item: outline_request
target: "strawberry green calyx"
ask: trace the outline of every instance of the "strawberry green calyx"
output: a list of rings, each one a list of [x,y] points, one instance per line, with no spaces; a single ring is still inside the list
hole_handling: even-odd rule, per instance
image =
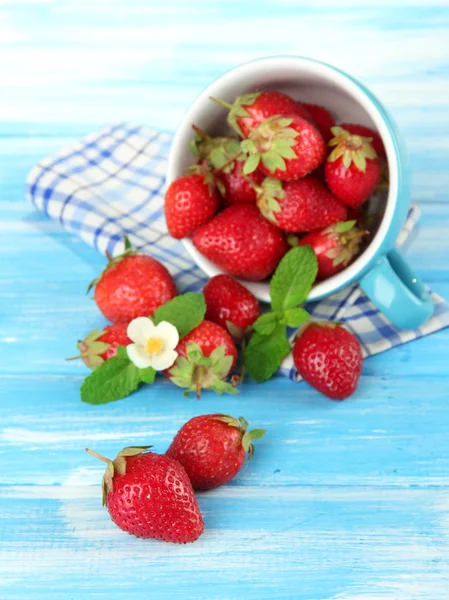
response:
[[[233,171],[234,166],[233,159],[240,154],[240,143],[237,138],[221,136],[215,137],[210,137],[202,130],[195,125],[191,125],[197,135],[190,143],[190,151],[202,161],[208,161],[212,167],[228,173]]]
[[[214,419],[225,423],[232,427],[239,429],[242,435],[242,446],[245,452],[248,456],[248,461],[254,456],[255,450],[254,444],[252,442],[257,439],[261,438],[266,434],[266,430],[262,429],[254,429],[248,432],[248,423],[246,419],[241,416],[237,419],[230,416],[225,415],[213,417]]]
[[[208,187],[209,195],[212,196],[217,186],[217,181],[208,162],[204,160],[200,164],[196,164],[191,166],[186,170],[189,175],[200,175],[204,177],[204,182]]]
[[[264,217],[277,226],[276,213],[281,212],[281,207],[279,200],[285,199],[285,194],[281,181],[277,179],[266,177],[260,186],[255,186],[257,197],[257,205]]]
[[[293,159],[298,157],[293,148],[296,144],[296,139],[300,133],[290,126],[294,119],[276,115],[266,119],[256,128],[251,131],[247,140],[242,141],[241,146],[242,150],[249,155],[245,163],[243,173],[248,174],[256,170],[260,162],[273,174],[277,169],[282,171],[286,171],[286,166],[285,159]]]
[[[227,119],[229,125],[239,136],[244,137],[243,133],[238,123],[239,118],[247,118],[251,116],[245,107],[250,106],[257,100],[261,93],[259,90],[255,92],[251,92],[245,93],[237,97],[233,104],[228,103],[214,97],[210,97],[210,99],[224,107],[229,109],[229,113]]]
[[[328,258],[333,259],[333,266],[341,265],[347,266],[355,255],[359,254],[360,244],[364,236],[369,234],[368,230],[363,230],[356,226],[356,220],[341,222],[330,226],[323,231],[323,235],[332,238],[338,237],[338,245],[325,253]]]
[[[334,148],[327,160],[332,163],[341,157],[343,165],[348,170],[353,163],[360,172],[366,172],[366,159],[376,159],[377,155],[371,144],[373,138],[363,137],[358,135],[352,134],[341,127],[337,126],[330,129],[334,136],[327,144]]]
[[[120,262],[124,258],[129,256],[138,255],[139,251],[135,250],[131,245],[127,236],[125,234],[124,238],[124,251],[120,254],[115,257],[111,257],[111,256],[107,251],[106,253],[107,259],[108,257],[108,262],[105,268],[95,279],[91,281],[87,289],[86,293],[89,293],[91,289],[95,287],[102,277],[106,271]]]
[[[225,355],[225,345],[220,346],[213,351],[209,357],[205,357],[199,345],[194,342],[187,343],[187,356],[178,356],[174,366],[169,369],[170,380],[177,386],[185,389],[187,393],[191,392],[195,392],[199,400],[201,389],[213,390],[219,394],[227,393],[232,394],[238,393],[236,387],[224,380],[231,368],[233,361],[233,357]]]
[[[80,352],[80,357],[88,368],[94,370],[103,364],[105,361],[100,355],[106,352],[110,348],[110,344],[98,340],[105,332],[104,330],[93,329],[82,341],[78,341],[77,347]]]
[[[106,463],[107,465],[103,478],[102,483],[103,496],[102,499],[103,507],[106,503],[107,494],[113,490],[113,479],[116,474],[124,475],[126,472],[126,457],[137,456],[142,454],[153,446],[136,446],[134,447],[126,447],[118,453],[115,459],[111,460],[86,447],[86,451],[93,456]]]

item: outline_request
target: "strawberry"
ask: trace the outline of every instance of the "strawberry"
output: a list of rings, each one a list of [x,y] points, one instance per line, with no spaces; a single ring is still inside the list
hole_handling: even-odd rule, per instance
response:
[[[283,183],[277,179],[269,178],[265,179],[262,185],[258,190],[258,197],[257,204],[264,217],[283,230],[296,233],[307,232],[315,229],[322,228],[346,219],[347,213],[346,207],[329,192],[314,176],[310,175],[301,179]]]
[[[263,91],[249,92],[238,96],[232,105],[216,98],[210,98],[219,104],[229,109],[229,113],[227,118],[227,122],[236,133],[242,137],[247,138],[252,130],[258,127],[263,121],[269,117],[283,115],[297,115],[305,119],[310,119],[310,115],[302,105],[283,92],[273,90]]]
[[[248,423],[243,417],[235,418],[220,414],[211,414],[194,417],[184,424],[175,437],[166,453],[170,457],[178,461],[185,469],[195,490],[208,490],[216,488],[231,481],[237,474],[243,465],[247,454],[250,458],[254,453],[254,447],[251,440],[260,438],[265,434],[265,430],[260,430],[247,431]]]
[[[131,248],[127,239],[125,237],[125,249],[124,253],[114,258],[109,257],[109,262],[104,271],[89,286],[88,291],[95,286],[94,297],[98,307],[107,320],[116,323],[126,323],[140,316],[149,316],[160,306],[172,299],[177,293],[175,282],[166,268],[159,262],[148,255],[140,254]]]
[[[102,331],[95,329],[90,332],[82,341],[78,341],[77,347],[80,352],[80,356],[67,359],[65,360],[72,360],[77,358],[81,358],[86,366],[93,370],[102,365],[103,363],[116,355],[118,346],[126,346],[132,342],[128,337],[127,332],[128,323],[115,323],[105,327]]]
[[[242,339],[245,332],[254,322],[260,315],[261,311],[259,303],[253,294],[229,275],[221,274],[211,278],[205,286],[203,292],[207,308],[206,315],[206,319],[216,323],[229,330],[232,336],[238,339]]]
[[[361,373],[363,358],[361,347],[357,338],[339,324],[330,322],[312,322],[304,328],[296,339],[293,349],[293,359],[299,374],[311,385],[323,394],[335,400],[343,400],[355,391]]]
[[[260,184],[265,176],[257,170],[247,176],[243,174],[245,159],[241,150],[239,140],[229,137],[210,137],[203,131],[196,126],[192,126],[197,134],[191,145],[191,150],[201,160],[207,161],[212,169],[216,184],[227,205],[235,204],[256,203],[256,194],[252,183]]]
[[[317,257],[318,263],[318,267],[317,280],[323,280],[341,271],[353,261],[360,251],[360,244],[362,237],[368,233],[368,232],[358,228],[355,221],[349,221],[345,222],[341,222],[323,229],[313,231],[305,235],[299,242],[300,246],[310,245]]]
[[[371,144],[378,157],[386,159],[386,153],[384,145],[380,136],[376,131],[368,127],[362,125],[349,123],[343,123],[338,126],[352,134],[353,134],[368,138],[371,138]]]
[[[339,127],[333,127],[332,132],[335,136],[328,144],[334,148],[328,158],[325,167],[325,178],[328,186],[335,196],[350,207],[356,208],[363,204],[373,192],[380,180],[381,171],[377,156],[368,138],[353,134]]]
[[[303,103],[302,106],[307,110],[311,117],[313,122],[316,126],[320,132],[326,142],[328,142],[333,136],[331,130],[332,127],[335,126],[335,121],[331,114],[327,109],[322,106],[313,104],[307,104]]]
[[[194,173],[177,178],[170,185],[165,196],[165,216],[168,230],[171,236],[177,239],[181,239],[192,234],[195,229],[207,221],[217,212],[219,205],[219,198],[211,179],[202,173]]]
[[[208,223],[197,229],[193,236],[193,243],[201,253],[225,271],[235,276],[255,281],[264,279],[272,273],[288,248],[282,233],[278,228],[264,219],[257,207],[249,204],[231,206],[227,208]]]
[[[173,543],[183,544],[195,541],[202,534],[204,527],[203,519],[189,479],[182,465],[170,457],[146,451],[150,446],[124,448],[113,461],[106,458],[91,450],[85,449],[91,454],[107,463],[107,467],[103,479],[103,503],[107,508],[113,522],[124,531],[141,538],[150,538]]]
[[[224,328],[210,321],[204,320],[181,340],[176,348],[178,357],[174,365],[164,373],[174,384],[189,391],[195,391],[199,399],[201,389],[211,389],[219,393],[238,393],[234,386],[224,381],[235,365],[237,358],[237,350],[232,338]]]
[[[249,137],[241,143],[242,150],[249,155],[245,163],[244,174],[250,173],[258,168],[267,175],[281,180],[288,181],[302,177],[316,169],[324,162],[326,155],[326,145],[321,135],[314,125],[301,117],[292,115],[288,116],[276,116],[268,118],[250,132]]]

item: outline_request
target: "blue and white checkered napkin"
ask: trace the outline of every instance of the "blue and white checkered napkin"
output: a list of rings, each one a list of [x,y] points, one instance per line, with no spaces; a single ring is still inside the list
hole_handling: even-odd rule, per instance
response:
[[[104,254],[108,251],[112,256],[123,250],[123,234],[127,234],[133,246],[147,252],[166,265],[175,278],[180,291],[200,291],[208,277],[195,265],[180,242],[168,236],[163,213],[163,191],[167,157],[172,138],[171,134],[157,131],[146,127],[119,124],[104,128],[71,147],[63,150],[55,157],[43,159],[30,173],[27,182],[27,194],[37,208]],[[400,331],[389,322],[365,296],[359,287],[355,285],[321,301],[311,304],[307,307],[314,319],[329,319],[341,321],[359,337],[366,356],[373,355],[439,330],[449,325],[449,305],[436,294],[432,294],[435,305],[434,316],[416,331]],[[420,210],[413,206],[397,244],[402,245],[419,219]],[[298,379],[292,360],[288,356],[280,372],[294,380]]]

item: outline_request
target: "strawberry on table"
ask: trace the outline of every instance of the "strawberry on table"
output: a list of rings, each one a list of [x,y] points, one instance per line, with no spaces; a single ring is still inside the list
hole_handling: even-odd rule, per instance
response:
[[[196,248],[205,256],[225,271],[235,276],[254,281],[263,280],[271,274],[288,248],[287,244],[281,231],[262,216],[257,206],[248,204],[231,206],[194,232],[193,241]]]
[[[236,133],[244,138],[248,137],[252,129],[257,128],[266,118],[278,115],[297,115],[306,119],[310,119],[310,115],[302,105],[283,92],[274,90],[250,92],[238,96],[232,105],[216,98],[210,98],[230,110],[227,118],[227,122]]]
[[[325,177],[327,185],[334,195],[348,206],[356,208],[363,204],[374,191],[380,181],[381,171],[377,156],[371,144],[370,139],[354,134],[338,126],[331,129],[335,137],[328,143],[333,149],[326,161],[325,168]]]
[[[323,280],[341,271],[350,264],[359,253],[362,239],[368,232],[356,226],[356,221],[351,221],[341,222],[323,229],[312,231],[299,240],[299,245],[303,246],[307,245],[311,246],[318,260],[318,267],[317,280]]]
[[[80,356],[70,358],[65,360],[72,360],[81,358],[86,366],[93,370],[102,365],[103,363],[116,355],[118,346],[126,346],[131,343],[127,333],[128,323],[116,323],[106,326],[103,330],[93,329],[82,341],[78,341],[77,348],[80,352]]]
[[[334,197],[312,174],[301,179],[283,183],[275,178],[266,178],[261,187],[257,189],[258,195],[257,205],[265,218],[283,230],[295,233],[307,232],[315,229],[322,228],[346,219],[347,213],[347,207]]]
[[[326,142],[328,142],[333,136],[331,130],[332,127],[335,126],[335,121],[331,114],[325,107],[318,105],[312,104],[302,103],[302,106],[307,110],[311,117],[313,122],[316,126],[320,132]]]
[[[221,274],[211,278],[205,286],[203,290],[207,308],[206,313],[206,319],[216,323],[227,329],[236,339],[240,339],[244,336],[245,332],[256,320],[260,315],[261,311],[260,306],[255,296],[241,284],[229,275]]]
[[[219,197],[211,178],[212,174],[193,173],[178,178],[171,183],[165,195],[165,216],[168,230],[171,236],[177,239],[181,239],[192,234],[195,229],[210,219],[217,211],[219,207]]]
[[[248,455],[250,459],[254,453],[254,448],[252,441],[260,438],[265,434],[265,430],[259,429],[247,431],[248,423],[243,417],[235,418],[221,414],[211,414],[191,418],[177,433],[166,454],[179,462],[185,469],[195,490],[208,490],[216,488],[232,480],[241,469]]]
[[[244,169],[245,174],[251,173],[258,168],[268,176],[287,181],[300,178],[315,170],[324,162],[326,155],[326,143],[316,127],[304,118],[293,115],[285,116],[274,116],[264,120],[257,128],[252,129],[247,139],[241,143],[242,150],[249,155],[246,161]]]
[[[124,531],[141,538],[149,538],[174,543],[183,544],[195,541],[202,533],[204,528],[203,519],[189,479],[181,464],[168,456],[145,451],[151,446],[124,448],[113,461],[106,458],[91,450],[85,449],[91,454],[108,464],[103,479],[103,503],[107,508],[113,522]]]
[[[107,320],[117,323],[127,323],[138,316],[150,316],[157,308],[176,296],[177,292],[175,282],[165,266],[150,256],[141,254],[131,248],[126,237],[124,253],[114,258],[110,258],[105,270],[90,284],[88,291],[95,286],[94,297],[98,307]]]
[[[181,340],[176,348],[178,357],[174,365],[165,371],[165,375],[176,385],[189,391],[195,391],[199,399],[201,389],[213,390],[219,393],[238,393],[232,384],[226,382],[225,378],[230,374],[237,360],[237,349],[231,336],[222,326],[209,321],[205,320]]]
[[[311,385],[323,394],[335,400],[342,400],[349,396],[356,390],[363,363],[363,357],[360,343],[355,336],[339,324],[330,322],[313,322],[304,327],[296,339],[293,349],[293,355],[294,363],[300,375]]]
[[[376,131],[368,127],[359,124],[347,123],[342,123],[338,126],[352,134],[358,135],[367,138],[371,138],[371,144],[377,155],[379,157],[386,160],[386,153],[384,145],[380,136]]]

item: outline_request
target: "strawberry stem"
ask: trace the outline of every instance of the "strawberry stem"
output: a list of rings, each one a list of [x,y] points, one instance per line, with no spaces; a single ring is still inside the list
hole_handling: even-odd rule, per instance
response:
[[[109,251],[106,251],[105,253],[109,263],[110,262],[114,259],[113,258]]]
[[[192,124],[192,128],[203,141],[207,141],[209,138],[209,137],[204,131],[194,124]]]
[[[78,355],[76,356],[70,357],[63,359],[66,361],[68,361],[77,360],[82,358],[82,355]]]
[[[224,101],[220,99],[210,96],[209,98],[213,101],[222,106],[230,110],[232,110],[233,106],[231,104]]]
[[[88,448],[84,449],[91,455],[106,463],[106,464],[110,464],[112,461],[109,459],[92,450]]]
[[[231,158],[218,169],[218,170],[222,170],[224,169],[237,159],[242,153],[242,151],[239,151],[238,153]]]

